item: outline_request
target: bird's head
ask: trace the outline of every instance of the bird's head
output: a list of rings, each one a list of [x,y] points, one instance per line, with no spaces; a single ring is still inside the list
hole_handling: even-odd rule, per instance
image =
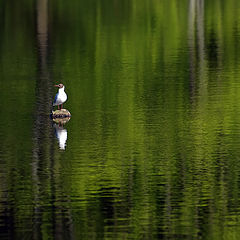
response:
[[[62,88],[64,87],[64,85],[60,83],[61,84],[55,85],[54,84],[55,87]]]

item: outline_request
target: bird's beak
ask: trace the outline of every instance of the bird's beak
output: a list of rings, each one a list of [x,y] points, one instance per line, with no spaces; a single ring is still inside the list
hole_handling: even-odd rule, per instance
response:
[[[54,85],[55,87],[59,87],[59,85]]]

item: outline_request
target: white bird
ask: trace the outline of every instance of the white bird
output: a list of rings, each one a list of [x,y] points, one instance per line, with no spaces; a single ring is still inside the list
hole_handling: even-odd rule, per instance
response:
[[[58,110],[59,109],[59,105],[61,110],[62,109],[64,101],[65,103],[67,99],[67,95],[64,90],[65,88],[66,87],[62,84],[57,84],[59,85],[54,85],[54,86],[59,88],[58,92],[55,97],[53,104],[53,106],[58,106]]]

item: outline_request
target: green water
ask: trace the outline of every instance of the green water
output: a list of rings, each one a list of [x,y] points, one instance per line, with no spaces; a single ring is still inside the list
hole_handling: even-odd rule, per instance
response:
[[[1,105],[0,143],[0,239],[7,239],[154,239],[195,239],[228,240],[239,239],[240,230],[240,0],[180,0],[70,0],[35,0],[1,0],[0,5],[0,98]],[[64,106],[72,115],[70,121],[63,126],[54,123],[50,117],[51,106],[56,90],[53,85],[58,83],[65,83],[68,100]],[[64,132],[65,139],[57,138]]]

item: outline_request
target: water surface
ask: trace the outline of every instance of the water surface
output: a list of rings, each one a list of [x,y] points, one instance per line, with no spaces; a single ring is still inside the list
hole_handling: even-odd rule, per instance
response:
[[[240,232],[240,73],[240,2],[236,0],[220,1],[189,0],[95,1],[32,0],[12,1],[3,0],[0,4],[0,83],[1,121],[0,130],[0,239],[217,239],[238,239]],[[71,120],[64,125],[53,122],[49,115],[56,90],[52,85],[64,82],[68,96],[65,106],[72,114]]]

